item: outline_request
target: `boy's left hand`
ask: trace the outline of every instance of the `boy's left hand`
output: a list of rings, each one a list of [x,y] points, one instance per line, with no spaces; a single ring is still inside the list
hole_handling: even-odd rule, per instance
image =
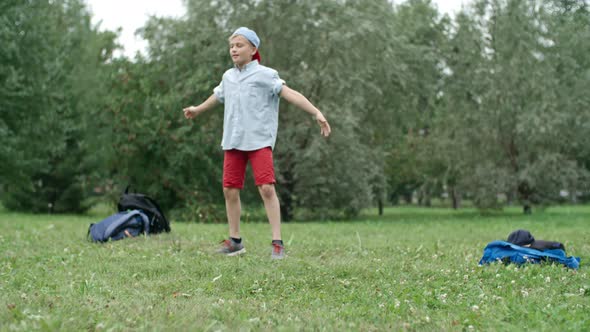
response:
[[[321,132],[320,132],[322,136],[327,137],[330,135],[331,131],[331,130],[330,126],[328,122],[321,112],[317,111],[319,112],[316,115],[316,119],[318,123],[320,126]]]

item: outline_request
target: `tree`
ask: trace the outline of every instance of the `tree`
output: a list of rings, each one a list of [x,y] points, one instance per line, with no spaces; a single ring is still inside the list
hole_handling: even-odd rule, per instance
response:
[[[100,104],[101,82],[100,67],[109,59],[114,46],[114,33],[98,33],[90,24],[90,16],[80,0],[61,1],[9,2],[3,4],[0,16],[0,39],[2,43],[0,75],[0,133],[4,146],[0,152],[3,160],[0,181],[4,186],[2,201],[7,208],[22,210],[60,212],[81,212],[89,206],[85,200],[90,192],[86,180],[93,169],[85,141],[86,118],[84,112]]]
[[[383,148],[386,162],[385,173],[389,183],[389,196],[395,200],[401,195],[408,203],[415,192],[419,193],[419,202],[429,206],[431,196],[439,185],[440,172],[434,170],[440,166],[429,153],[428,137],[440,106],[439,96],[443,81],[442,60],[447,31],[450,23],[447,16],[441,17],[430,1],[420,0],[412,0],[397,6],[392,21],[388,39],[392,42],[393,53],[386,65],[394,68],[388,81],[385,99],[387,103],[380,106],[372,122],[381,137],[376,145]]]
[[[198,103],[208,97],[231,63],[227,53],[227,37],[237,26],[248,26],[258,31],[262,41],[261,51],[264,65],[275,68],[290,86],[300,91],[326,113],[334,130],[334,135],[326,141],[321,138],[313,120],[304,113],[286,104],[281,104],[280,127],[275,154],[275,161],[284,221],[291,219],[296,208],[305,208],[315,214],[326,217],[344,209],[347,215],[354,214],[370,204],[378,157],[362,137],[372,134],[372,128],[360,127],[371,94],[380,93],[371,82],[371,76],[385,66],[380,58],[369,51],[385,37],[378,24],[370,21],[379,8],[392,8],[385,0],[376,4],[363,1],[299,1],[216,1],[193,0],[187,2],[187,16],[182,20],[153,18],[141,31],[149,43],[148,58],[137,57],[135,63],[127,62],[116,63],[113,97],[101,122],[105,127],[111,126],[110,144],[113,148],[113,162],[110,169],[118,182],[153,183],[148,191],[161,198],[167,208],[179,207],[189,200],[197,200],[197,204],[208,204],[221,201],[221,163],[222,153],[217,145],[221,136],[221,109],[213,110],[204,118],[199,118],[192,124],[185,121],[180,110],[187,105]],[[259,195],[249,187],[243,201],[247,202]],[[359,45],[342,53],[342,45]],[[370,67],[363,62],[370,56]],[[349,29],[352,23],[358,29]],[[380,67],[371,67],[379,61]]]
[[[561,152],[586,170],[590,170],[590,150],[587,139],[590,135],[590,96],[587,92],[587,88],[590,84],[590,32],[590,8],[587,1],[579,0],[557,0],[547,4],[544,14],[548,33],[546,42],[550,45],[546,54],[547,63],[552,64],[552,74],[556,79],[552,81],[550,88],[555,99],[552,106],[564,113],[559,119],[560,123],[561,141],[568,143],[562,146]],[[588,181],[575,181],[567,188],[571,201],[576,202],[578,198],[578,191],[583,195],[589,198]]]
[[[566,125],[576,118],[571,109],[558,107],[556,103],[559,99],[554,92],[561,83],[554,71],[555,63],[548,61],[553,51],[547,40],[552,40],[545,14],[545,3],[536,1],[479,1],[475,3],[472,20],[460,15],[461,22],[467,30],[458,30],[457,37],[461,31],[481,31],[482,38],[475,41],[477,54],[466,53],[468,61],[463,61],[458,57],[451,57],[449,62],[451,70],[458,80],[450,84],[447,96],[450,107],[444,123],[452,124],[452,130],[440,133],[447,142],[459,137],[465,144],[466,149],[456,158],[464,165],[460,168],[465,171],[459,182],[463,190],[472,194],[476,205],[483,208],[499,207],[498,194],[517,197],[522,204],[525,212],[530,212],[531,204],[541,204],[556,201],[561,189],[585,182],[586,172],[576,161],[576,157],[568,152],[569,142],[565,142],[560,138]],[[467,82],[466,78],[472,78],[471,82],[476,82],[475,86],[462,89],[459,82]],[[468,43],[458,42],[453,49],[468,50]]]

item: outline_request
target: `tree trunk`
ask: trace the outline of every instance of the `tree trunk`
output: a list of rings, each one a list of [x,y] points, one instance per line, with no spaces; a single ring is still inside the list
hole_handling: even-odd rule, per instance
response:
[[[281,196],[280,203],[281,221],[284,222],[288,222],[292,220],[293,218],[293,209],[291,195],[289,194],[284,194],[282,195]]]
[[[403,194],[403,198],[405,202],[409,205],[412,204],[413,193],[411,192],[407,192]]]
[[[453,186],[452,188],[451,186],[450,194],[452,202],[452,208],[456,210],[457,209],[460,207],[461,196],[458,193],[456,189],[457,188]]]
[[[523,213],[527,215],[533,214],[532,213],[532,207],[528,204],[524,204],[523,207]]]
[[[429,207],[431,207],[432,206],[430,194],[428,193],[425,194],[424,202],[424,206]]]
[[[511,190],[506,193],[506,204],[508,205],[512,205],[515,199],[514,198],[516,195],[513,190]]]
[[[290,172],[283,172],[283,180],[280,187],[280,190],[278,190],[279,196],[280,205],[281,221],[286,222],[290,222],[293,218],[293,201],[291,193],[293,192],[293,187],[292,178]]]
[[[533,191],[530,187],[527,182],[523,182],[521,183],[520,183],[517,189],[518,189],[518,194],[523,205],[523,213],[528,215],[532,214],[531,200],[530,199],[532,195]]]
[[[379,216],[382,216],[383,214],[383,201],[382,199],[378,199],[378,212]]]

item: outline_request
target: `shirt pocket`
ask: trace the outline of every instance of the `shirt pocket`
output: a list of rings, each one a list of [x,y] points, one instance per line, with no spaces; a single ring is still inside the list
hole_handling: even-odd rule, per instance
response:
[[[266,111],[268,108],[268,102],[269,94],[268,90],[254,83],[249,83],[246,95],[246,101],[245,105],[248,112],[254,115],[256,119],[263,120],[266,115]]]

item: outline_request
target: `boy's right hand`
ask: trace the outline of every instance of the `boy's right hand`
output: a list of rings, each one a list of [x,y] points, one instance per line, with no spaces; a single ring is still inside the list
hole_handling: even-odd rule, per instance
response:
[[[196,107],[195,106],[191,106],[183,109],[184,115],[186,119],[191,119],[195,117],[196,117],[197,113],[196,111]]]

